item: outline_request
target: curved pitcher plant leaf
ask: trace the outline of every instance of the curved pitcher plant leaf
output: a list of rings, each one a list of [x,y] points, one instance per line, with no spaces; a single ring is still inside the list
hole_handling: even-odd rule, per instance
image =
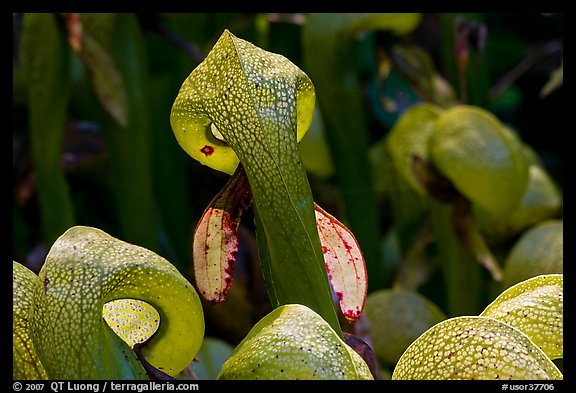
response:
[[[509,288],[499,296],[482,312],[480,316],[487,316],[505,322],[523,332],[552,359],[563,358],[563,273],[537,276],[521,282]]]
[[[542,379],[563,379],[562,374],[548,356],[524,334],[508,324],[489,317],[479,316],[466,316],[452,318],[439,323],[429,329],[408,347],[397,363],[392,376],[393,380],[416,379],[471,379],[506,380],[527,379],[531,380]]]
[[[30,309],[27,313],[29,341],[28,348],[33,348],[49,379],[147,379],[146,370],[138,359],[140,355],[152,367],[174,377],[191,363],[200,348],[204,333],[203,309],[193,286],[166,260],[149,250],[117,239],[96,228],[77,226],[69,229],[54,243],[38,276],[34,277],[33,292],[29,294]],[[139,354],[132,350],[139,344]],[[14,286],[15,293],[21,290]]]
[[[563,220],[554,219],[556,220],[546,220],[534,226],[522,234],[512,247],[505,261],[504,268],[504,287],[508,287],[535,276],[546,274],[563,274]]]
[[[360,379],[369,380],[374,379],[366,362],[349,346],[341,338],[326,322],[323,318],[306,306],[297,304],[288,304],[276,308],[257,323],[235,349],[223,365],[218,378],[222,380],[233,379],[281,379],[286,380],[303,379]]]
[[[531,164],[529,167],[529,182],[521,201],[517,207],[503,215],[494,216],[476,207],[475,215],[482,230],[492,237],[498,239],[509,239],[519,234],[523,231],[545,220],[553,219],[558,216],[562,206],[562,193],[552,178],[541,165]]]
[[[563,379],[563,375],[551,360],[563,357],[563,277],[560,273],[535,277],[524,281],[506,290],[499,296],[478,316],[468,316],[451,318],[435,325],[424,333],[408,347],[396,365],[392,379]]]
[[[26,379],[47,379],[48,377],[40,359],[38,358],[29,330],[30,323],[29,316],[34,288],[38,277],[28,268],[14,261],[13,262],[13,379],[25,380]]]
[[[528,163],[525,157],[520,139],[491,113],[479,107],[466,105],[458,105],[442,112],[437,120],[436,127],[430,139],[429,153],[432,161],[441,173],[449,179],[460,192],[474,203],[493,214],[503,214],[515,208],[520,202],[528,184],[529,174]]]
[[[337,332],[341,332],[333,303],[315,218],[314,204],[311,191],[298,149],[298,143],[309,127],[314,113],[315,93],[313,84],[305,73],[283,56],[265,51],[225,30],[203,62],[196,67],[184,82],[173,105],[171,116],[171,124],[178,143],[192,157],[214,169],[232,174],[238,169],[244,171],[252,193],[258,232],[261,258],[273,307],[291,303],[305,304],[320,314]],[[221,276],[218,288],[226,288],[226,275]],[[222,271],[226,271],[229,263],[224,261]]]

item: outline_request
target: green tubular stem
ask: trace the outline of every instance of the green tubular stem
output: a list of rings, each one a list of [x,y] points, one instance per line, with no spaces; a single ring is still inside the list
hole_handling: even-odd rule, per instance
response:
[[[447,293],[447,301],[446,312],[448,316],[477,315],[480,310],[482,287],[482,268],[475,258],[460,242],[453,226],[453,206],[431,199],[431,214],[433,229],[438,249],[438,255],[445,280],[445,285]]]
[[[44,237],[47,244],[51,244],[59,235],[75,223],[74,211],[62,163],[62,147],[67,118],[67,109],[70,92],[70,66],[71,54],[62,32],[57,23],[56,16],[52,14],[27,14],[24,19],[24,34],[22,48],[23,63],[28,75],[28,94],[31,152],[36,172]]]
[[[323,112],[326,123],[326,136],[334,162],[336,178],[342,197],[344,222],[355,235],[363,252],[369,274],[369,291],[382,287],[384,270],[380,261],[378,242],[380,233],[379,228],[377,203],[373,188],[370,164],[368,158],[368,146],[367,123],[364,106],[361,99],[362,95],[351,54],[353,47],[353,34],[342,34],[339,28],[331,25],[334,15],[325,16],[312,14],[304,34],[305,62],[309,73],[316,86],[319,104]],[[319,27],[325,25],[327,31]]]

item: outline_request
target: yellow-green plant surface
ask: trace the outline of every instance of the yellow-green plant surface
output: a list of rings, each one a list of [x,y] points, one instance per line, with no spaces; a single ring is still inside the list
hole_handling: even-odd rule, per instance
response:
[[[14,377],[35,375],[52,379],[147,379],[146,373],[130,346],[148,338],[142,349],[143,358],[156,368],[174,377],[190,364],[200,348],[204,333],[203,312],[199,298],[191,284],[166,260],[149,250],[117,239],[96,228],[77,226],[69,229],[54,242],[38,275],[23,272],[24,266],[14,263],[14,292],[19,304],[14,323],[14,334],[19,333],[19,340],[14,347],[14,358],[28,360],[15,362]],[[139,328],[147,327],[151,336],[135,333]],[[157,329],[154,322],[158,316],[159,322]],[[27,335],[23,333],[27,321]],[[108,324],[116,324],[112,330]],[[121,312],[116,316],[116,307]],[[134,324],[134,319],[142,322]]]
[[[392,379],[563,379],[563,375],[551,360],[562,356],[562,320],[563,310],[562,275],[544,275],[533,279],[525,281],[506,291],[499,297],[479,316],[465,316],[452,318],[441,322],[429,329],[410,345],[398,362],[393,374]]]
[[[503,283],[506,288],[529,278],[544,274],[563,273],[563,220],[546,220],[534,226],[522,234],[510,251],[505,261],[504,268],[504,279]]]
[[[483,311],[481,315],[494,318],[507,323],[522,331],[552,359],[563,358],[563,274],[558,274],[537,276],[521,282],[509,288],[499,296]]]
[[[457,189],[472,201],[493,214],[503,214],[513,209],[519,204],[528,184],[529,171],[520,139],[508,129],[491,113],[479,107],[460,105],[446,110],[441,114],[436,124],[436,128],[430,139],[430,154],[434,163],[443,175],[449,178]]]
[[[480,227],[489,235],[496,238],[510,238],[516,235],[522,231],[528,230],[531,226],[536,225],[543,221],[556,218],[562,206],[562,194],[553,180],[547,172],[541,165],[531,164],[529,167],[529,182],[526,190],[518,206],[505,214],[499,215],[492,215],[478,208],[476,214]]]
[[[320,316],[308,307],[297,304],[288,304],[275,309],[258,322],[232,353],[222,367],[218,379],[299,379],[303,380],[312,379],[373,379],[366,362],[350,347],[336,333]]]
[[[37,276],[31,270],[16,262],[13,262],[13,379],[47,379],[47,374],[35,350],[29,330],[30,325],[28,316],[32,303],[32,298]]]

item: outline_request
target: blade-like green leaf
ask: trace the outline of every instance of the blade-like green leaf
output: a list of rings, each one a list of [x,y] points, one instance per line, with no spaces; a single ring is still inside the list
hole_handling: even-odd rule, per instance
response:
[[[167,261],[151,251],[116,239],[98,229],[87,227],[73,227],[61,236],[52,246],[36,281],[30,326],[33,343],[50,379],[139,379],[146,378],[144,370],[128,345],[110,329],[103,317],[103,308],[111,301],[122,299],[137,299],[145,302],[158,312],[160,320],[158,329],[142,348],[142,353],[147,361],[156,368],[174,377],[190,364],[200,347],[204,332],[203,311],[198,297],[192,285]],[[108,321],[111,314],[105,311]]]
[[[200,160],[216,169],[230,172],[236,165],[230,155],[235,153],[245,169],[254,198],[255,210],[261,222],[268,249],[270,267],[262,267],[271,274],[268,281],[275,307],[289,303],[306,304],[325,318],[336,331],[340,330],[329,286],[314,215],[314,205],[309,183],[299,155],[297,140],[302,137],[310,125],[314,110],[315,95],[313,83],[300,69],[283,56],[265,51],[235,36],[226,29],[205,59],[184,82],[172,108],[171,124],[178,142],[189,155]],[[229,147],[222,143],[205,144],[207,138],[213,141],[225,140]]]
[[[376,289],[384,286],[384,276],[379,249],[379,230],[377,201],[375,196],[368,154],[369,141],[368,134],[368,121],[364,104],[354,48],[355,42],[360,33],[378,30],[387,30],[399,35],[407,33],[416,27],[421,18],[421,14],[339,13],[310,13],[303,30],[303,44],[305,69],[315,83],[320,108],[326,123],[326,134],[334,164],[336,178],[342,196],[343,208],[342,220],[355,235],[364,253],[369,274],[369,288]]]
[[[123,77],[110,54],[107,50],[87,32],[82,32],[81,39],[81,45],[77,48],[77,53],[80,57],[89,74],[91,84],[101,104],[110,116],[118,122],[122,127],[127,127],[128,123],[128,106]]]
[[[114,196],[123,239],[154,251],[158,250],[155,194],[152,183],[153,155],[150,108],[148,100],[149,93],[148,62],[145,39],[135,14],[127,13],[82,13],[81,18],[84,33],[93,37],[92,51],[97,44],[98,50],[107,53],[108,60],[100,59],[91,63],[93,67],[98,67],[100,73],[107,75],[108,82],[122,78],[122,83],[115,86],[124,89],[124,93],[114,92],[116,98],[107,101],[106,111],[100,119],[110,156]],[[109,112],[124,114],[114,117],[109,116]],[[105,87],[109,94],[115,87]],[[126,126],[121,125],[124,120],[119,120],[126,116]],[[127,108],[122,108],[125,95]],[[111,67],[108,61],[114,61],[115,67]],[[110,75],[119,72],[114,76]]]
[[[524,333],[552,359],[563,358],[563,274],[554,274],[552,275],[542,275],[521,282],[509,288],[499,296],[482,312],[481,316],[491,317],[510,324]]]
[[[47,244],[51,244],[61,233],[74,224],[75,216],[62,163],[63,142],[67,119],[67,111],[71,85],[71,74],[70,70],[71,52],[62,30],[57,23],[57,15],[32,13],[24,15],[22,50],[22,62],[27,78],[29,127],[32,158],[36,175],[44,238]]]
[[[218,379],[369,379],[373,379],[368,366],[360,356],[340,338],[338,334],[316,313],[307,307],[299,304],[289,304],[277,308],[260,320],[234,350],[222,367]]]
[[[532,342],[526,335],[506,323],[485,316],[468,316],[449,319],[439,323],[429,329],[410,345],[398,362],[394,370],[392,379],[497,379],[501,380],[510,379],[562,379],[563,377],[559,370],[537,345]]]
[[[47,379],[48,377],[40,359],[38,357],[29,331],[30,319],[30,313],[34,288],[39,277],[30,270],[17,262],[13,262],[13,379]]]
[[[476,315],[481,312],[485,303],[483,299],[484,293],[482,286],[482,269],[476,256],[463,244],[455,227],[455,215],[456,207],[432,198],[430,204],[431,221],[433,234],[437,247],[437,258],[441,264],[442,272],[446,285],[444,289],[446,293],[446,312],[449,317],[464,315]]]

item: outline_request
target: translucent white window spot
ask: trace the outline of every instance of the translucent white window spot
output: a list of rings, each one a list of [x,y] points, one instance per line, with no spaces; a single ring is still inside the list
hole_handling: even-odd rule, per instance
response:
[[[226,140],[216,126],[215,126],[213,122],[211,125],[211,132],[214,137],[215,138],[219,141],[223,143],[226,143]]]
[[[104,319],[113,331],[117,335],[132,348],[137,344],[145,342],[157,331],[160,321],[159,313],[150,305],[144,301],[133,299],[119,299],[107,303],[103,306],[102,313]]]

